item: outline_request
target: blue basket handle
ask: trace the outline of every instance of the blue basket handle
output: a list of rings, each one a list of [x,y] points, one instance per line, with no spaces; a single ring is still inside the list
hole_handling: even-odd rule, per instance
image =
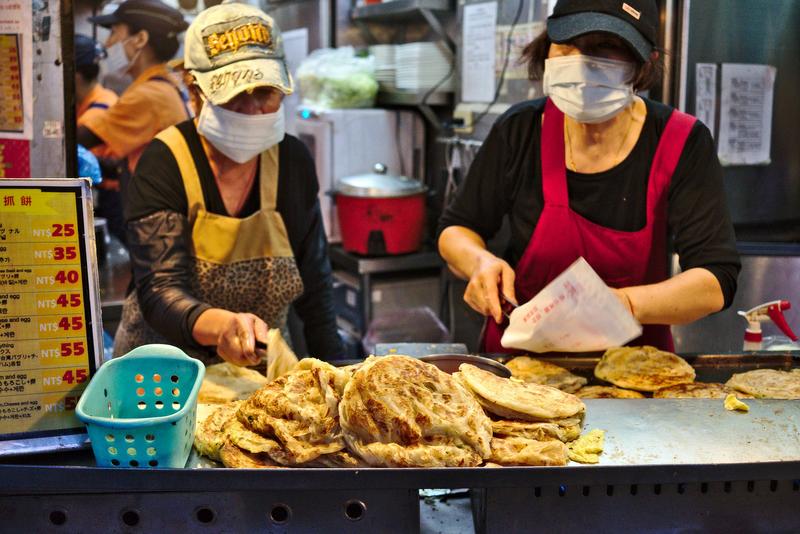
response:
[[[131,358],[157,356],[166,356],[174,358],[180,358],[188,360],[196,361],[195,359],[189,356],[183,351],[175,346],[164,344],[146,344],[138,347],[130,351],[121,357],[126,358]]]

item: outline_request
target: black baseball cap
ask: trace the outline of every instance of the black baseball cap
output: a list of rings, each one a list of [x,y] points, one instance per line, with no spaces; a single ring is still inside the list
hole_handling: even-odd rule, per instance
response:
[[[656,0],[558,0],[551,15],[547,20],[547,32],[551,42],[564,43],[582,35],[594,32],[603,32],[616,35],[628,44],[644,62],[648,61],[651,53],[656,44],[659,18]]]
[[[89,17],[89,22],[108,28],[115,24],[124,23],[136,28],[164,34],[168,37],[172,37],[185,30],[188,26],[181,13],[176,9],[169,6],[158,0],[126,0],[113,13]]]

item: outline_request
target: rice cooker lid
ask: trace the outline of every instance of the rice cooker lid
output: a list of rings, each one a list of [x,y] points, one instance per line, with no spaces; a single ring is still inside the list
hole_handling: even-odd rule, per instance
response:
[[[351,176],[340,179],[337,184],[336,192],[343,195],[356,197],[379,198],[393,198],[410,196],[426,192],[427,188],[417,180],[403,176],[396,176],[387,174],[387,167],[382,164],[376,164],[373,169],[374,172],[365,174]]]

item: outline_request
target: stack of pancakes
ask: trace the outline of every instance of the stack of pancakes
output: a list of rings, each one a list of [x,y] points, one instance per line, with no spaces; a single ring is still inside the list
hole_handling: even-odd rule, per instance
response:
[[[473,394],[485,411],[493,417],[490,462],[503,465],[566,465],[568,458],[568,451],[565,442],[576,439],[580,434],[585,408],[583,402],[575,396],[550,386],[523,382],[519,380],[502,378],[468,364],[462,364],[454,378]]]
[[[304,360],[289,373],[267,384],[243,401],[233,401],[222,405],[202,422],[195,436],[195,446],[200,453],[221,462],[228,467],[323,466],[355,467],[362,464],[347,452],[339,423],[338,405],[349,377],[347,372],[324,362],[310,358]]]

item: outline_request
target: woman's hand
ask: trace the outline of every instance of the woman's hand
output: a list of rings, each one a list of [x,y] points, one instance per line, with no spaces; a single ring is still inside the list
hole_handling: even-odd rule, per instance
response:
[[[262,357],[256,353],[255,343],[256,339],[266,342],[268,327],[266,323],[254,314],[246,313],[235,313],[223,324],[217,339],[217,353],[225,360],[235,365],[242,366],[259,364]]]
[[[465,302],[473,309],[485,316],[491,316],[499,325],[503,320],[503,314],[500,299],[501,290],[505,299],[516,304],[516,300],[514,287],[515,273],[507,262],[485,251],[485,253],[480,255],[470,276],[464,295]]]
[[[200,344],[205,346],[216,345],[217,354],[226,361],[239,366],[254,365],[260,363],[262,357],[256,352],[255,343],[256,339],[266,343],[268,330],[267,324],[257,316],[249,313],[237,313],[218,308],[212,308],[201,313],[194,325],[192,331],[194,339]]]

